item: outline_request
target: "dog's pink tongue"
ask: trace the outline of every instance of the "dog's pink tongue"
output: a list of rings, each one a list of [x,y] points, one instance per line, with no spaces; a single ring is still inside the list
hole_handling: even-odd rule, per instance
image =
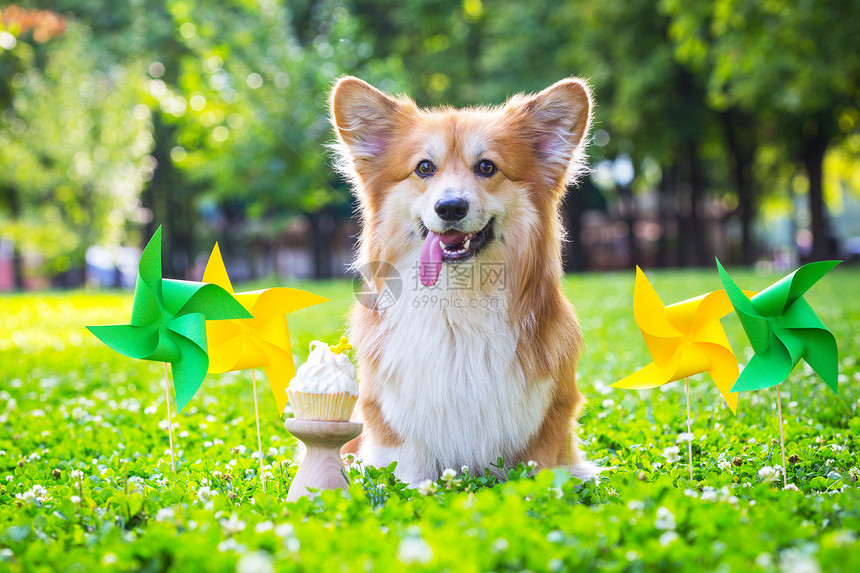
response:
[[[419,276],[422,284],[429,287],[435,285],[441,272],[442,250],[439,235],[429,230],[419,258]]]

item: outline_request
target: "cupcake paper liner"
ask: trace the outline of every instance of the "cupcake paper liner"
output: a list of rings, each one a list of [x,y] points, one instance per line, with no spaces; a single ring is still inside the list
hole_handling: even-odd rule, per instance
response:
[[[286,389],[296,419],[327,421],[349,421],[358,397],[345,392],[331,394],[309,393]]]

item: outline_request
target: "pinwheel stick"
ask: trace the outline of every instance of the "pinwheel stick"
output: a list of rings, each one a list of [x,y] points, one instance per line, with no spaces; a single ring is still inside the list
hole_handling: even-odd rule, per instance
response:
[[[686,399],[687,413],[686,417],[687,429],[688,457],[690,477],[691,481],[693,478],[692,443],[691,417],[690,398],[690,389],[688,376],[685,378],[686,390]]]
[[[780,439],[782,462],[782,470],[784,486],[784,490],[787,486],[787,470],[785,454],[784,437],[781,404],[780,383],[776,385],[777,394],[778,416],[779,421]]]
[[[254,399],[256,421],[256,425],[258,441],[258,451],[260,463],[260,478],[263,492],[265,492],[265,479],[263,469],[263,458],[261,440],[260,421],[258,409],[257,389],[256,384],[255,370],[253,367],[251,370]]]
[[[175,465],[174,448],[172,426],[172,418],[170,406],[169,377],[169,370],[168,363],[164,361],[165,375],[165,392],[167,408],[168,427],[171,461],[171,469],[175,472]]]

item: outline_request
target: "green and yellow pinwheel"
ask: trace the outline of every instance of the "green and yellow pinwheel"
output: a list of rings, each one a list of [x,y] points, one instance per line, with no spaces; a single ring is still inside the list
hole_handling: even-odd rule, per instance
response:
[[[721,264],[717,261],[721,281],[738,316],[755,353],[732,387],[731,392],[751,391],[775,386],[785,380],[801,359],[805,360],[835,394],[838,388],[838,351],[834,337],[803,297],[809,288],[842,261],[822,261],[807,264],[752,297],[745,295],[732,280]]]
[[[245,320],[210,321],[206,324],[210,348],[209,373],[220,373],[245,369],[264,368],[279,414],[283,414],[288,400],[286,389],[294,375],[294,366],[286,315],[300,309],[328,301],[326,298],[298,289],[279,287],[239,293],[235,293],[225,267],[219,247],[215,244],[203,276],[203,282],[216,284],[231,294],[254,318]]]
[[[198,390],[207,373],[209,362],[207,350],[206,320],[242,319],[252,317],[235,298],[222,288],[213,284],[162,278],[161,249],[161,228],[159,227],[142,253],[134,295],[130,324],[87,326],[88,330],[113,350],[132,358],[171,363],[177,404],[180,412]]]
[[[635,389],[652,388],[696,374],[708,372],[731,410],[736,414],[738,395],[729,392],[738,375],[738,363],[720,322],[720,318],[732,312],[732,307],[724,291],[716,291],[667,306],[662,301],[641,269],[637,266],[634,290],[634,316],[653,361],[631,375],[611,385],[616,388]]]

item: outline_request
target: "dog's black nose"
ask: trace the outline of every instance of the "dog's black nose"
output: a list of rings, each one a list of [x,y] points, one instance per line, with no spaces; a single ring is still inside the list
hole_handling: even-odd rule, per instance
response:
[[[454,221],[462,219],[466,216],[469,206],[468,202],[462,198],[442,198],[435,205],[435,211],[440,218],[445,221]]]

